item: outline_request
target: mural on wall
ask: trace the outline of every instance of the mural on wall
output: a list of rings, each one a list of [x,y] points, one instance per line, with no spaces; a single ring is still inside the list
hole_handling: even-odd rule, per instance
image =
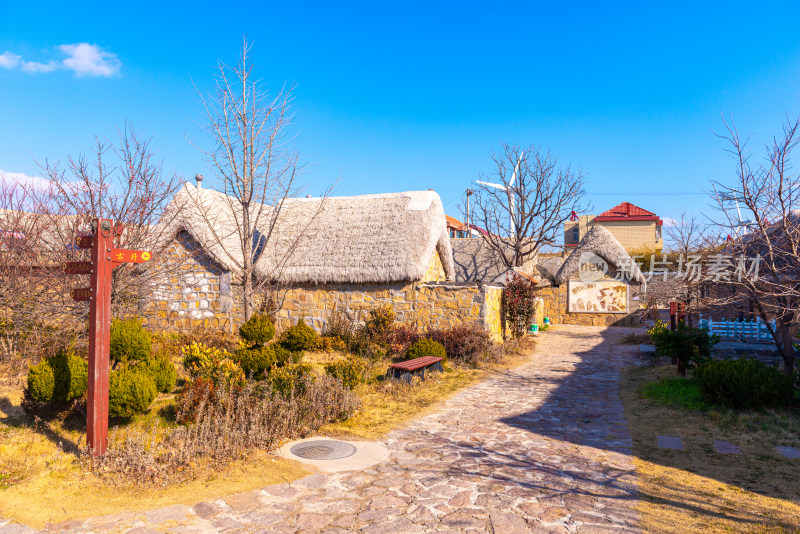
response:
[[[601,280],[590,282],[569,280],[568,285],[568,312],[573,313],[587,312],[592,313],[627,313],[628,295],[628,285],[625,281],[611,280]]]

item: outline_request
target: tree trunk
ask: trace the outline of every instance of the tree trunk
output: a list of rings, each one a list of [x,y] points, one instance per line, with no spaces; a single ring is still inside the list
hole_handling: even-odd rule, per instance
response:
[[[792,345],[792,339],[790,325],[783,320],[779,319],[777,327],[781,341],[780,348],[781,353],[784,363],[784,373],[788,375],[792,375],[794,370],[795,354],[794,348]]]

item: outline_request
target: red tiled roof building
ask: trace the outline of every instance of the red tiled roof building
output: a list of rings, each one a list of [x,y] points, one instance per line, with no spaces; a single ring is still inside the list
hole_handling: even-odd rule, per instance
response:
[[[658,215],[628,202],[624,202],[596,216],[592,215],[575,216],[575,220],[566,221],[564,227],[564,242],[566,248],[575,247],[593,225],[600,224],[605,228],[629,251],[654,251],[663,249],[662,224],[663,222]]]

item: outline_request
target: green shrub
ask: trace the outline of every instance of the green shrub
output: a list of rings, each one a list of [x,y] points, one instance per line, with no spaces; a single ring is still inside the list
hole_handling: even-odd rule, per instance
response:
[[[279,341],[282,346],[292,352],[299,352],[307,350],[313,350],[317,344],[317,335],[315,331],[305,323],[303,319],[300,319],[297,325],[290,327],[281,334]]]
[[[241,367],[235,362],[227,351],[209,347],[201,343],[193,343],[183,347],[182,351],[184,355],[183,366],[192,377],[203,377],[212,380],[216,386],[220,383],[231,384],[244,384],[245,376]]]
[[[259,380],[264,378],[276,363],[276,357],[274,345],[267,346],[258,346],[250,348],[239,349],[234,353],[233,358],[241,367],[246,376]]]
[[[677,331],[671,331],[662,321],[656,321],[655,325],[648,331],[658,353],[663,356],[677,359],[685,369],[692,369],[698,364],[710,358],[711,349],[719,340],[718,336],[710,334],[708,330],[687,327],[684,323],[679,323]]]
[[[781,407],[791,403],[793,399],[792,377],[782,373],[777,369],[756,360],[737,360],[707,361],[698,366],[696,375],[705,396],[712,401],[736,409],[756,409]]]
[[[409,347],[409,348],[406,352],[406,359],[408,360],[424,356],[444,357],[446,362],[447,355],[444,346],[439,342],[426,338],[422,338]]]
[[[142,367],[145,372],[150,375],[154,382],[158,391],[164,393],[168,393],[174,389],[177,378],[177,372],[174,366],[166,355],[156,355],[143,363]]]
[[[52,400],[55,387],[55,379],[52,367],[46,360],[42,360],[39,364],[30,368],[27,379],[28,390],[32,398],[37,401],[44,402],[49,402]]]
[[[357,357],[352,357],[345,359],[340,359],[326,365],[325,366],[326,373],[331,376],[339,379],[346,388],[352,389],[357,385],[364,382],[369,365],[365,360]]]
[[[47,359],[48,364],[52,368],[54,377],[54,388],[51,400],[58,402],[66,402],[82,397],[87,388],[88,378],[88,363],[80,357],[76,355],[73,348],[69,348],[61,351],[53,357]]]
[[[269,375],[269,379],[275,391],[286,397],[293,395],[296,396],[304,394],[306,380],[313,380],[313,368],[310,364],[302,363],[289,363],[281,367],[274,368]]]
[[[272,322],[266,314],[255,313],[250,319],[239,328],[239,334],[242,339],[255,346],[260,346],[264,345],[273,339],[275,334],[275,328]]]
[[[109,386],[109,415],[113,417],[128,418],[136,414],[146,412],[157,394],[156,383],[149,374],[138,368],[124,367],[111,372]]]
[[[110,330],[110,361],[118,365],[125,364],[131,361],[143,361],[149,359],[151,352],[151,334],[146,330],[142,326],[138,319],[130,320],[114,320],[111,325]]]

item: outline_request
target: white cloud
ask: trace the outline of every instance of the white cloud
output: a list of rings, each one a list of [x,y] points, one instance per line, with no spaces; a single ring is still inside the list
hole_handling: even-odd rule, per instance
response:
[[[0,68],[10,69],[14,69],[18,66],[20,62],[21,56],[14,54],[7,51],[0,55]]]
[[[44,73],[51,72],[59,68],[61,65],[54,61],[50,61],[49,63],[31,62],[27,61],[22,63],[22,71],[29,73]]]
[[[0,184],[8,186],[28,186],[37,189],[43,189],[49,186],[49,181],[45,178],[34,176],[29,176],[23,173],[11,172],[7,172],[0,170]]]
[[[118,74],[121,66],[119,59],[112,53],[101,50],[98,46],[87,43],[81,43],[69,45],[60,45],[59,49],[69,56],[68,58],[63,60],[64,67],[73,71],[78,76],[97,76],[110,77]]]
[[[102,49],[97,45],[85,43],[59,45],[57,48],[68,57],[60,61],[52,60],[47,62],[23,61],[20,56],[7,51],[0,55],[0,67],[11,70],[18,68],[27,73],[46,73],[58,70],[70,70],[78,77],[112,77],[118,75],[121,67],[121,63],[115,54]]]
[[[665,227],[675,227],[680,226],[680,222],[677,220],[673,218],[667,217],[663,217],[662,219],[664,228]]]

